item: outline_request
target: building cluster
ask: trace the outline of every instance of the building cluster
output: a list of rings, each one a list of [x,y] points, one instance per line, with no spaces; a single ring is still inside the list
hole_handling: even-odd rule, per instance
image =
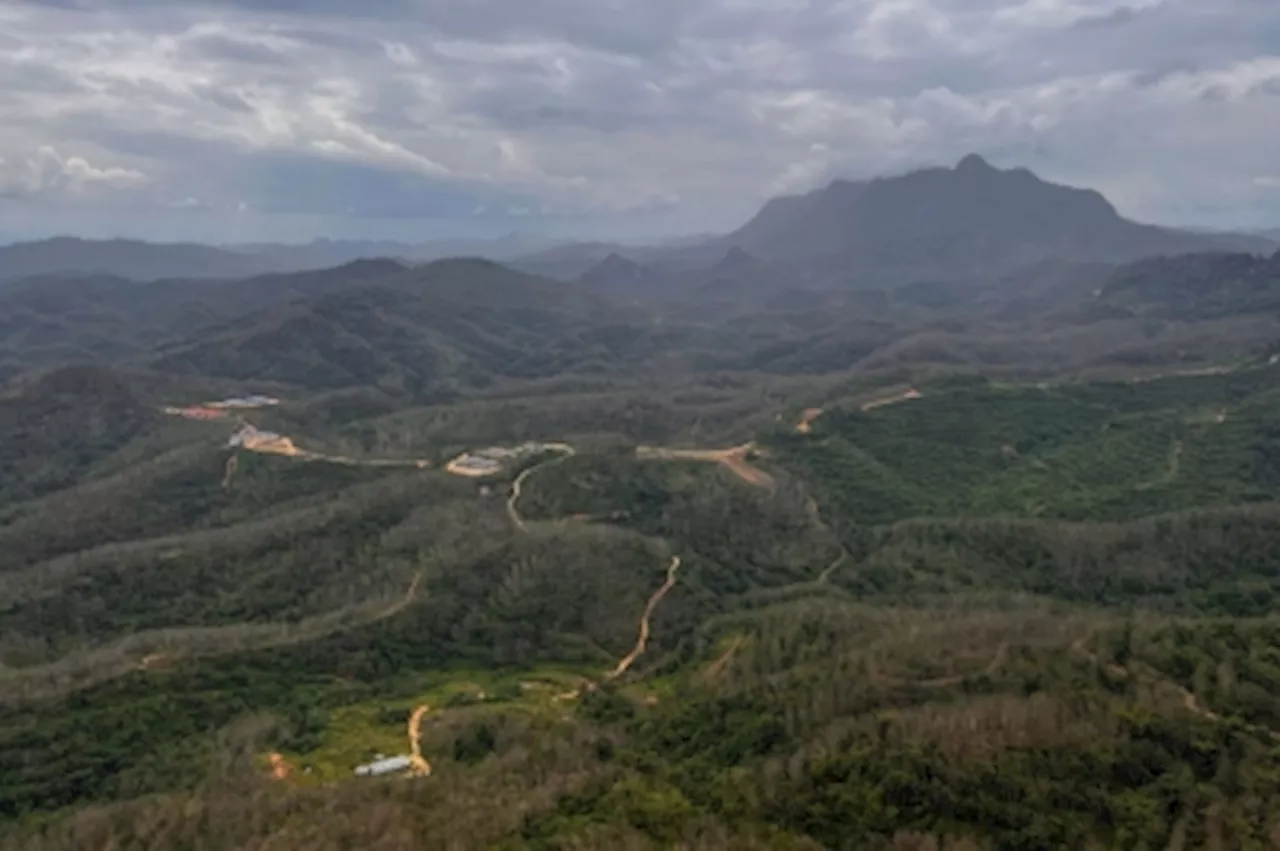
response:
[[[481,477],[498,474],[510,463],[541,453],[547,449],[544,444],[530,441],[513,448],[491,447],[462,454],[448,464],[447,470],[456,475],[472,477]]]
[[[222,419],[227,416],[226,411],[205,406],[196,405],[185,407],[167,407],[162,410],[168,415],[177,416],[192,420],[209,421]]]
[[[205,407],[217,409],[252,409],[277,406],[281,403],[277,398],[261,395],[252,395],[245,397],[233,397],[217,402],[206,403]]]
[[[166,407],[162,410],[167,414],[193,420],[216,420],[225,418],[231,410],[248,410],[281,405],[279,399],[263,395],[251,395],[243,397],[234,397],[218,401],[182,407]]]
[[[238,432],[231,436],[227,444],[228,448],[241,448],[252,451],[296,456],[299,452],[290,438],[277,433],[258,429],[252,425],[246,423]]]

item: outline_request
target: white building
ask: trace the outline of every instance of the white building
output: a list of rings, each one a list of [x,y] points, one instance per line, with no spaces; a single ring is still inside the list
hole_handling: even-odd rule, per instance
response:
[[[355,767],[354,772],[356,776],[367,777],[373,777],[382,776],[406,770],[412,766],[411,757],[402,755],[394,757],[379,759],[372,763]]]

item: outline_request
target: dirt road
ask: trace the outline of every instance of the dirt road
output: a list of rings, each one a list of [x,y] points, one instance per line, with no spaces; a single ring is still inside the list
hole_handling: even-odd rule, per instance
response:
[[[231,490],[233,479],[238,467],[239,454],[235,451],[228,459],[225,465],[224,476],[222,482],[223,490],[229,493]]]
[[[421,721],[430,711],[430,705],[424,704],[415,708],[408,721],[408,736],[410,747],[411,770],[414,775],[422,777],[429,777],[432,772],[431,764],[421,755],[420,734]]]
[[[1167,471],[1161,478],[1155,481],[1142,482],[1134,488],[1139,491],[1146,491],[1158,486],[1171,483],[1177,478],[1179,472],[1181,459],[1184,449],[1184,444],[1182,440],[1174,440],[1169,456]]]
[[[812,432],[812,423],[825,412],[823,408],[808,408],[803,411],[795,429],[797,433],[806,435]]]
[[[739,649],[745,644],[747,639],[746,635],[738,634],[730,643],[723,653],[703,674],[704,681],[715,681],[721,676]]]
[[[923,394],[913,388],[911,388],[900,394],[867,402],[861,406],[861,410],[865,412],[907,401],[923,398]]]
[[[651,618],[658,606],[675,585],[682,562],[680,556],[673,556],[668,567],[666,579],[663,584],[649,599],[639,621],[639,633],[637,642],[631,652],[617,663],[614,669],[604,675],[601,682],[610,682],[617,679],[627,672],[641,655],[646,651],[651,632]],[[589,680],[579,689],[555,696],[554,700],[558,702],[576,699],[584,692],[596,691],[598,684]]]
[[[848,556],[848,551],[843,549],[837,558],[822,571],[817,580],[818,584],[828,584],[832,574],[843,565]]]
[[[649,622],[662,600],[676,585],[676,578],[680,570],[680,557],[672,554],[671,563],[667,568],[667,578],[645,605],[644,612],[640,617],[640,635],[636,640],[636,646],[608,673],[604,675],[603,682],[611,682],[625,674],[649,646]],[[410,750],[410,771],[418,777],[431,777],[431,765],[422,755],[422,721],[431,710],[430,704],[421,704],[408,718],[408,746]],[[557,701],[577,699],[584,691],[595,691],[595,682],[589,682],[583,687],[556,697]]]
[[[514,481],[507,503],[508,514],[518,531],[528,532],[527,526],[517,509],[517,503],[521,495],[524,483],[534,472],[550,465],[561,462],[576,454],[574,449],[567,444],[547,444],[545,448],[562,453],[558,457],[530,467],[521,472]]]
[[[1202,704],[1195,693],[1175,682],[1159,675],[1159,671],[1155,672],[1157,681],[1175,690],[1179,695],[1185,708],[1190,712],[1204,719],[1217,722],[1223,720],[1221,716]],[[1098,655],[1087,648],[1087,643],[1094,637],[1092,632],[1072,643],[1071,650],[1083,656],[1096,666],[1100,663]],[[1109,663],[1104,667],[1110,675],[1117,678],[1133,676],[1131,669],[1114,663]],[[1259,734],[1267,736],[1274,741],[1280,741],[1280,733],[1256,724],[1245,724],[1246,729]]]
[[[657,607],[676,584],[678,572],[682,564],[680,556],[673,556],[668,568],[665,582],[650,598],[642,614],[639,624],[639,633],[637,643],[630,653],[619,662],[613,671],[606,675],[605,681],[612,681],[626,673],[634,663],[646,651],[650,633],[650,620]]]
[[[638,446],[636,452],[638,459],[645,460],[688,461],[720,463],[742,480],[756,487],[773,487],[774,481],[771,476],[750,464],[746,459],[747,455],[757,449],[753,441],[739,446],[718,450],[675,449],[647,446]]]

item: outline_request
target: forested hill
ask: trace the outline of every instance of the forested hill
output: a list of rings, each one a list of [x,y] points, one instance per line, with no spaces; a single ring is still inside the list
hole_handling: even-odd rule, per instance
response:
[[[390,259],[220,281],[45,277],[0,284],[0,842],[0,851],[425,848],[545,851],[576,849],[1266,849],[1280,836],[1280,619],[1280,322],[1275,295],[1277,257],[1198,253],[1121,265],[1048,259],[976,281],[922,279],[883,287],[831,286],[763,254],[728,246],[694,266],[610,258],[578,281],[553,281],[476,258],[413,266]]]
[[[311,459],[226,448],[229,424],[165,419],[94,459],[79,483],[7,498],[0,530],[0,848],[241,847],[272,840],[287,848],[418,847],[440,840],[462,848],[668,847],[682,840],[700,848],[957,848],[1162,847],[1182,835],[1190,847],[1264,848],[1279,824],[1280,787],[1269,768],[1280,754],[1277,585],[1276,369],[1264,362],[1212,374],[1094,383],[1006,383],[950,378],[903,389],[867,387],[801,416],[802,397],[757,422],[756,443],[730,450],[688,450],[693,437],[749,422],[769,386],[685,385],[661,402],[638,388],[583,392],[527,384],[524,394],[368,415],[333,434],[295,402],[243,415],[327,453]],[[570,433],[572,453],[550,448],[478,481],[447,473],[442,462],[482,440],[508,445]],[[31,387],[30,405],[69,394],[129,400],[123,382],[82,370]],[[377,755],[409,752],[409,718],[431,775],[382,781],[352,774]]]
[[[1212,319],[1230,315],[1275,313],[1280,310],[1280,251],[1269,257],[1241,254],[1194,254],[1149,259],[1118,268],[1101,293],[1108,302],[1130,308],[1144,315],[1188,321]]]

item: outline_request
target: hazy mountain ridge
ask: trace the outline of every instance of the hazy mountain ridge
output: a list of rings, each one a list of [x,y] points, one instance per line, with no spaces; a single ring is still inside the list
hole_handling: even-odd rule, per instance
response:
[[[161,371],[278,381],[326,389],[368,385],[418,398],[433,398],[488,384],[496,376],[554,375],[585,355],[573,355],[575,335],[584,325],[612,318],[612,304],[562,284],[533,278],[484,259],[444,260],[410,269],[389,261],[359,261],[327,272],[299,273],[276,280],[294,299],[260,300],[262,311],[159,349],[150,364]],[[568,350],[552,355],[538,355],[566,337]]]
[[[1148,256],[1230,248],[1256,244],[1258,251],[1270,246],[1245,236],[1196,234],[1127,221],[1099,192],[1045,182],[1025,168],[997,169],[975,154],[967,156],[953,168],[930,168],[862,182],[837,181],[809,194],[773,199],[744,227],[717,240],[717,244],[741,247],[763,258],[789,262],[825,277],[853,278],[864,286],[932,279],[976,280],[1047,260],[1122,262]]]
[[[706,269],[735,247],[776,265],[790,280],[837,287],[889,286],[923,280],[977,281],[1049,259],[1077,262],[1124,262],[1150,256],[1198,251],[1274,252],[1280,231],[1266,235],[1180,230],[1127,221],[1098,191],[1047,183],[1025,168],[1000,169],[971,154],[953,168],[935,167],[864,181],[838,180],[806,194],[772,198],[744,226],[722,236],[670,240],[646,246],[600,241],[576,242],[515,233],[493,239],[443,239],[414,243],[385,240],[316,240],[303,246],[268,243],[220,246],[146,243],[134,240],[95,241],[64,237],[0,247],[0,280],[43,275],[94,274],[141,280],[168,278],[232,278],[335,267],[361,258],[388,257],[407,263],[426,263],[449,257],[474,256],[503,261],[527,273],[564,280],[579,279],[614,256],[638,263],[669,279]]]
[[[0,246],[0,280],[75,274],[114,276],[134,280],[152,280],[164,278],[234,278],[285,270],[269,256],[249,256],[213,246],[191,243],[153,243],[127,239],[89,240],[72,237],[56,237],[51,239]]]
[[[0,281],[43,276],[96,275],[140,281],[167,279],[228,279],[331,268],[367,258],[389,258],[405,263],[424,263],[452,257],[481,256],[504,259],[550,247],[555,241],[541,238],[510,235],[493,239],[466,239],[440,240],[417,243],[371,240],[317,240],[304,244],[262,243],[218,246],[193,243],[164,243],[130,239],[93,240],[74,237],[59,237],[0,246]]]

